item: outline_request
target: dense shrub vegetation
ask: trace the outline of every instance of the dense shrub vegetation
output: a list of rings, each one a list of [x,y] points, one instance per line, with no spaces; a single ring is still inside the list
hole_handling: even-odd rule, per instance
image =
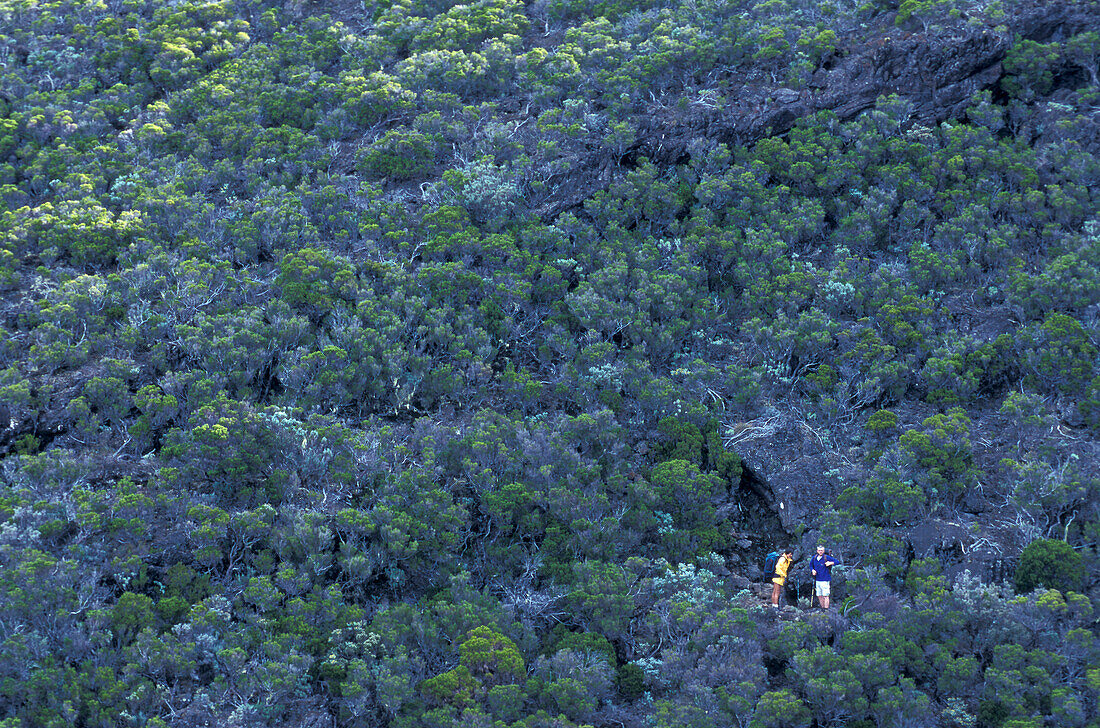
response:
[[[1093,1],[829,0],[537,0],[384,0],[369,3],[254,0],[0,0],[0,599],[0,726],[669,726],[1087,727],[1100,715],[1100,366],[1100,8]],[[961,103],[940,109],[934,78],[926,104],[900,88],[854,109],[837,104],[740,137],[734,121],[822,95],[847,58],[889,59],[890,49],[974,42],[1006,49]],[[790,542],[802,553],[821,541],[840,557],[832,614],[775,617],[749,586],[766,551]],[[1058,16],[1025,38],[1013,19],[1047,11]]]

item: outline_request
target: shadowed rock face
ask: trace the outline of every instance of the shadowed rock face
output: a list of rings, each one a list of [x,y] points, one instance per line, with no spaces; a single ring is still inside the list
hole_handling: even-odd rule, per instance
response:
[[[747,439],[737,445],[743,460],[744,472],[751,475],[751,479],[743,477],[743,481],[757,493],[763,502],[775,512],[784,531],[791,533],[800,525],[813,520],[824,504],[833,501],[837,495],[834,479],[825,477],[824,473],[842,463],[838,454],[825,452],[806,424],[791,416],[780,416],[776,429],[765,437]],[[773,540],[782,538],[778,533],[773,535]]]
[[[913,103],[912,121],[929,126],[960,115],[975,92],[994,87],[1003,75],[1002,63],[1017,36],[1043,43],[1100,27],[1100,1],[1075,2],[1071,1],[1012,7],[999,30],[961,27],[947,31],[905,32],[884,24],[865,41],[847,47],[848,55],[833,60],[830,68],[821,68],[804,89],[796,90],[777,85],[742,83],[731,76],[718,84],[726,103],[721,109],[695,104],[686,110],[664,107],[646,110],[635,141],[621,156],[606,148],[595,149],[542,208],[541,216],[548,221],[578,206],[595,192],[608,186],[614,166],[643,156],[659,165],[682,163],[689,158],[688,143],[701,138],[732,145],[750,144],[769,136],[787,133],[799,119],[827,110],[847,121],[872,106],[880,96],[894,94]]]
[[[787,132],[801,118],[826,110],[834,112],[841,120],[851,119],[884,95],[896,94],[914,103],[914,118],[923,123],[936,123],[957,114],[975,91],[991,86],[1002,76],[1001,62],[1012,41],[1004,34],[982,33],[949,43],[928,36],[884,37],[852,52],[831,70],[819,72],[809,88],[798,91],[782,87],[743,86],[729,96],[737,100],[729,107],[718,111],[681,116],[649,117],[650,122],[633,151],[660,163],[671,163],[686,155],[687,142],[702,135],[727,144],[749,144],[767,136]]]

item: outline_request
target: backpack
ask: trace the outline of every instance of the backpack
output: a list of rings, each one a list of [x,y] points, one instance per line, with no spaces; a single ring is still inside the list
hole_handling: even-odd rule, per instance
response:
[[[769,580],[775,577],[775,568],[780,555],[778,552],[774,551],[767,554],[764,564],[764,573],[763,577],[765,581]]]

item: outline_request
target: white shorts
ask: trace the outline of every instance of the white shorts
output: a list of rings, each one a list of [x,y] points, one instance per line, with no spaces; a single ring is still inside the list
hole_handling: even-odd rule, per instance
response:
[[[826,581],[815,581],[815,596],[824,597],[830,596],[830,582]]]

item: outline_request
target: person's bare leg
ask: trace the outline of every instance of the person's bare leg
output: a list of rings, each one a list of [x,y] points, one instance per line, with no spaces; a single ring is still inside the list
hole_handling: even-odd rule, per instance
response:
[[[819,601],[823,610],[829,610],[830,597],[828,596],[819,597]]]
[[[771,602],[773,606],[778,607],[779,605],[779,598],[781,589],[781,585],[773,583],[772,597]]]

